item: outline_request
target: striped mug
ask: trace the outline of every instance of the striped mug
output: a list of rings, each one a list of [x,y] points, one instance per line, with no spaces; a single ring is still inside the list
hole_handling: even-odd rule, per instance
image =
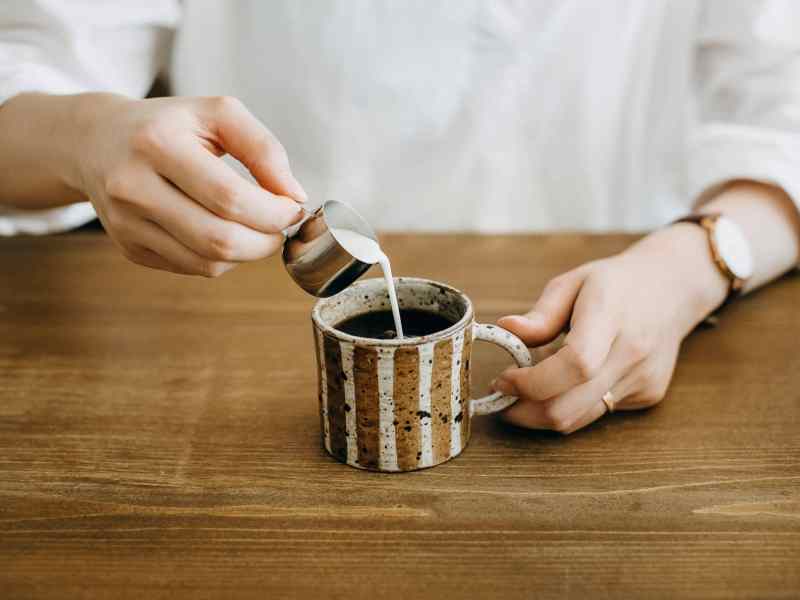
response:
[[[517,398],[496,392],[479,399],[469,399],[471,347],[474,340],[490,341],[506,349],[519,366],[531,366],[531,356],[524,343],[509,332],[497,326],[475,323],[472,304],[468,297],[455,288],[429,280],[398,277],[395,281],[400,308],[427,310],[442,315],[454,324],[447,329],[424,336],[385,340],[358,337],[336,330],[336,325],[351,317],[390,308],[384,279],[370,279],[356,283],[335,296],[319,300],[312,311],[317,361],[322,438],[326,451],[338,460],[356,468],[388,472],[410,471],[440,464],[460,454],[469,440],[471,416],[496,412],[513,404]]]

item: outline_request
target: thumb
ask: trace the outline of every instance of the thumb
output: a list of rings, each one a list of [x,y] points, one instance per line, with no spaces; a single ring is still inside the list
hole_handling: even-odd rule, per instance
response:
[[[550,342],[556,338],[568,325],[575,301],[586,277],[587,270],[582,266],[552,279],[546,286],[541,295],[531,310],[523,315],[513,315],[500,318],[498,324],[517,336],[529,347],[539,346]]]

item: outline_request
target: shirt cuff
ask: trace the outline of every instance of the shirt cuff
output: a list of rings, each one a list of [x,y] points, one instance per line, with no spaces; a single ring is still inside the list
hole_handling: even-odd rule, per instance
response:
[[[0,236],[12,236],[20,234],[42,235],[67,231],[79,227],[97,217],[91,202],[81,202],[65,206],[47,209],[25,210],[10,209],[4,208],[0,209]]]
[[[688,169],[690,198],[695,202],[701,201],[727,183],[737,179],[748,179],[780,187],[789,195],[800,211],[800,135],[752,127],[726,124],[711,124],[703,127],[690,144]]]
[[[0,104],[14,96],[26,92],[40,92],[54,94],[74,94],[88,91],[89,86],[82,84],[67,76],[59,70],[43,64],[29,62],[15,63],[12,67],[4,67],[0,64]]]
[[[715,193],[728,182],[739,179],[753,180],[781,188],[793,201],[800,212],[800,135],[745,126],[722,124],[704,126],[691,145],[689,153],[689,196],[696,205]],[[800,263],[795,267],[800,269]]]

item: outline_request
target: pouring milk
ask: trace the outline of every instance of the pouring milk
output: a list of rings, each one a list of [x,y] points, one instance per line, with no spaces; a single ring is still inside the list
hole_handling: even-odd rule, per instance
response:
[[[378,243],[373,239],[353,230],[331,227],[330,231],[342,247],[355,258],[365,263],[372,264],[378,263],[382,270],[389,296],[396,334],[396,338],[404,338],[396,292],[389,259],[381,249]]]

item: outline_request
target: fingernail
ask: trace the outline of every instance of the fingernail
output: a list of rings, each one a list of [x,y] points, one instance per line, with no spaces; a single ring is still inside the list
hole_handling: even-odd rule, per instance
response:
[[[513,384],[506,380],[501,378],[498,378],[493,381],[491,385],[495,391],[499,391],[507,395],[517,395],[516,389]]]
[[[500,326],[506,328],[515,326],[515,321],[510,321],[513,319],[518,318],[518,315],[507,315],[497,319],[496,323]]]
[[[518,315],[514,314],[516,315],[508,315],[500,318],[503,319],[517,319],[525,321],[532,320],[532,316],[530,315]]]
[[[306,203],[308,200],[308,196],[303,188],[296,179],[294,179],[295,189],[295,200],[301,203]]]
[[[302,208],[298,207],[296,214],[292,220],[289,224],[289,226],[291,226],[295,225],[301,221],[302,221],[305,215],[304,210],[303,212]]]
[[[296,201],[300,203],[305,203],[308,199],[308,195],[291,170],[287,165],[285,174],[288,176],[285,181],[287,182],[290,189],[290,196]]]

